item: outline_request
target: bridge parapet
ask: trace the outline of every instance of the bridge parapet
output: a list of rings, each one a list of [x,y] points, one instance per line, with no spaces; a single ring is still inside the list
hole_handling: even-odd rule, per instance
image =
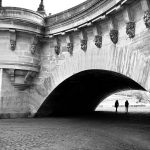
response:
[[[103,0],[101,1],[97,0],[89,1],[89,0],[77,6],[55,15],[50,16],[46,18],[46,34],[57,34],[63,32],[70,32],[70,30],[74,32],[75,28],[80,28],[88,26],[95,22],[105,19],[108,14],[113,13],[119,10],[121,7],[126,1],[127,0]]]
[[[14,29],[23,30],[33,32],[41,33],[41,31],[44,25],[44,20],[43,16],[38,13],[35,12],[27,9],[12,7],[1,7],[0,10],[0,30],[9,28]]]

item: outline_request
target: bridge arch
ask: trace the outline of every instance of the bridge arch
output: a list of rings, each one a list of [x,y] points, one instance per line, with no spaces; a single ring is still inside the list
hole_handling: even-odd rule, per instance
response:
[[[37,112],[36,116],[48,116],[54,114],[62,115],[63,114],[67,114],[88,113],[94,111],[97,106],[103,99],[112,94],[118,91],[127,90],[145,90],[144,88],[133,80],[126,76],[116,72],[112,71],[96,69],[94,69],[90,70],[82,71],[74,75],[73,75],[65,80],[55,88],[43,103]]]

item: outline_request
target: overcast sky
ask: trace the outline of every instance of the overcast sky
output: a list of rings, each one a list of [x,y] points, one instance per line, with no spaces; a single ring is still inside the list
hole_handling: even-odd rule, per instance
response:
[[[51,13],[54,14],[62,11],[77,5],[80,3],[84,2],[86,0],[44,0],[45,9],[47,14]],[[30,9],[36,11],[38,7],[41,0],[2,0],[2,5],[4,6],[19,7]]]

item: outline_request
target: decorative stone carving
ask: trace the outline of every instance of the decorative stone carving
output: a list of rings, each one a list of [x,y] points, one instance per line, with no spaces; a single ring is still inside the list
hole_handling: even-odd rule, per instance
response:
[[[150,29],[150,10],[146,10],[148,11],[145,11],[143,19],[146,26],[146,28]]]
[[[10,40],[10,48],[13,52],[15,50],[16,46],[16,41],[14,40]]]
[[[135,36],[135,22],[128,22],[126,25],[126,33],[129,37],[130,38],[134,38]]]
[[[94,40],[95,44],[98,48],[101,48],[102,46],[102,36],[100,35],[96,35]]]
[[[73,53],[73,43],[71,42],[69,43],[67,43],[67,47],[68,51],[70,54],[71,56]]]
[[[87,49],[87,40],[83,39],[82,41],[81,39],[81,48],[85,53]]]
[[[114,30],[114,29],[110,31],[110,38],[111,40],[115,45],[118,41],[118,30]]]
[[[13,52],[15,50],[16,46],[16,32],[17,31],[13,30],[8,31],[10,32],[10,48]]]
[[[37,50],[37,46],[39,39],[36,34],[34,37],[30,48],[31,54],[35,54],[36,50]]]
[[[30,49],[31,53],[31,54],[35,54],[37,46],[36,44],[32,44]]]
[[[56,45],[55,48],[55,52],[58,56],[60,53],[60,45]]]

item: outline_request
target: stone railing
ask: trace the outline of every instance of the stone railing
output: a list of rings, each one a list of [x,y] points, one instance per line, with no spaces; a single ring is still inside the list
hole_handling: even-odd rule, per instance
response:
[[[36,24],[40,25],[44,25],[44,18],[40,14],[30,10],[22,8],[10,7],[1,7],[0,10],[0,19],[3,18],[1,19],[9,18],[7,19],[11,18],[15,19],[22,20]]]
[[[78,14],[79,14],[88,9],[98,2],[100,0],[90,0],[86,1],[72,8],[67,10],[51,16],[47,17],[48,25],[51,25],[56,23],[57,21],[57,23],[65,20],[75,16]]]
[[[98,17],[104,18],[110,12],[118,9],[124,1],[125,0],[95,0],[89,1],[89,0],[77,6],[60,13],[50,16],[46,18],[47,25],[46,28],[47,34],[53,34],[61,32],[72,29],[77,27],[82,26],[87,23],[96,21],[97,19],[101,19]]]

